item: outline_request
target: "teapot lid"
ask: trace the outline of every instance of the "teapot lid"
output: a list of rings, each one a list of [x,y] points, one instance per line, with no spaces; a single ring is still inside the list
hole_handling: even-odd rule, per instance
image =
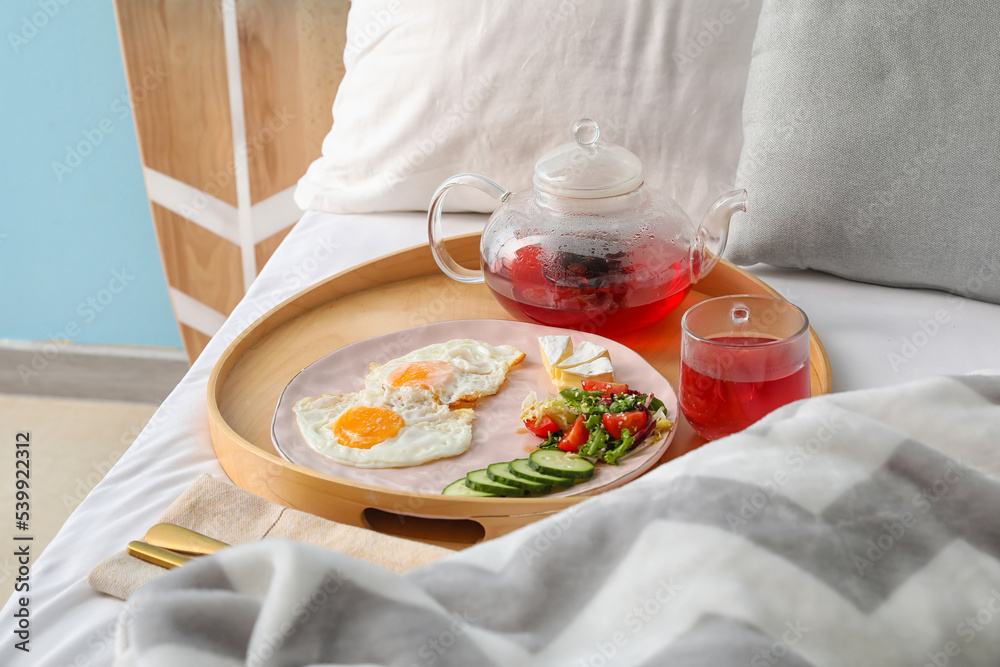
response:
[[[621,146],[599,140],[600,132],[597,122],[589,119],[582,119],[573,126],[573,135],[575,142],[564,144],[546,153],[537,161],[533,181],[536,189],[558,196],[583,199],[610,197],[633,191],[643,183],[642,163],[636,155]]]

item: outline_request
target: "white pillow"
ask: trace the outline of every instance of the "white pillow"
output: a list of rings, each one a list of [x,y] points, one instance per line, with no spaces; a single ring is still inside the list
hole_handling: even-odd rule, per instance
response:
[[[643,160],[647,185],[669,192],[691,215],[700,217],[710,202],[733,184],[742,144],[741,110],[760,0],[654,0],[511,2],[479,0],[353,0],[348,19],[345,75],[333,106],[334,126],[323,142],[323,153],[300,181],[294,198],[301,208],[340,213],[426,209],[436,186],[455,173],[474,172],[489,176],[514,192],[530,188],[534,163],[546,150],[572,140],[571,127],[584,116],[599,122],[602,138],[626,147]],[[467,187],[449,193],[449,209],[491,212],[497,202]]]

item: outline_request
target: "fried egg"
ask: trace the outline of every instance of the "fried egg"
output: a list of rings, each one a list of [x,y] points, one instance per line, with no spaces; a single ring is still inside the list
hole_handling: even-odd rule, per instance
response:
[[[471,339],[457,339],[426,346],[379,366],[373,366],[365,381],[365,391],[376,394],[408,387],[429,392],[439,402],[448,405],[470,402],[497,393],[504,382],[508,372],[525,358],[525,353],[510,345],[495,345]]]
[[[471,446],[473,409],[453,409],[429,399],[427,391],[419,387],[405,387],[379,393],[366,391],[340,395],[327,395],[299,400],[293,407],[299,429],[310,446],[338,463],[364,468],[386,468],[412,466],[463,453]]]

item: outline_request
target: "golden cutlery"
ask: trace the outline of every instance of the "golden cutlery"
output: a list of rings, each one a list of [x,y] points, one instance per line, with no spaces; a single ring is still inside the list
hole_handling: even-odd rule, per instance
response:
[[[144,538],[148,544],[175,552],[193,555],[208,555],[228,546],[228,544],[174,524],[166,523],[161,523],[153,526],[148,530]]]
[[[145,543],[141,541],[131,541],[127,547],[127,553],[135,557],[158,566],[170,569],[177,567],[191,560],[192,557]]]

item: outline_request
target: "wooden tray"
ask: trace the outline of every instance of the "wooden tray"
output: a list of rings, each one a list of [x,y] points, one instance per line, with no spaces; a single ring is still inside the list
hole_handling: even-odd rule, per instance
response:
[[[579,502],[585,497],[513,499],[458,498],[387,490],[335,478],[286,461],[275,452],[270,435],[271,417],[284,386],[303,368],[328,353],[354,341],[435,321],[486,318],[512,319],[493,298],[485,286],[456,283],[440,272],[426,244],[382,257],[326,279],[273,308],[244,331],[220,357],[207,383],[211,439],[222,467],[237,485],[274,502],[336,521],[458,549],[481,540],[493,538]],[[654,326],[618,339],[650,361],[676,389],[679,372],[680,317],[687,308],[704,299],[729,294],[763,294],[781,297],[763,281],[722,260],[709,276],[694,287],[680,307],[669,317]],[[812,395],[831,392],[831,371],[826,353],[815,332],[810,331]],[[704,443],[680,417],[675,439],[662,458],[660,464],[689,452]],[[449,250],[457,261],[471,265],[478,263],[479,234],[472,234],[449,241]]]

